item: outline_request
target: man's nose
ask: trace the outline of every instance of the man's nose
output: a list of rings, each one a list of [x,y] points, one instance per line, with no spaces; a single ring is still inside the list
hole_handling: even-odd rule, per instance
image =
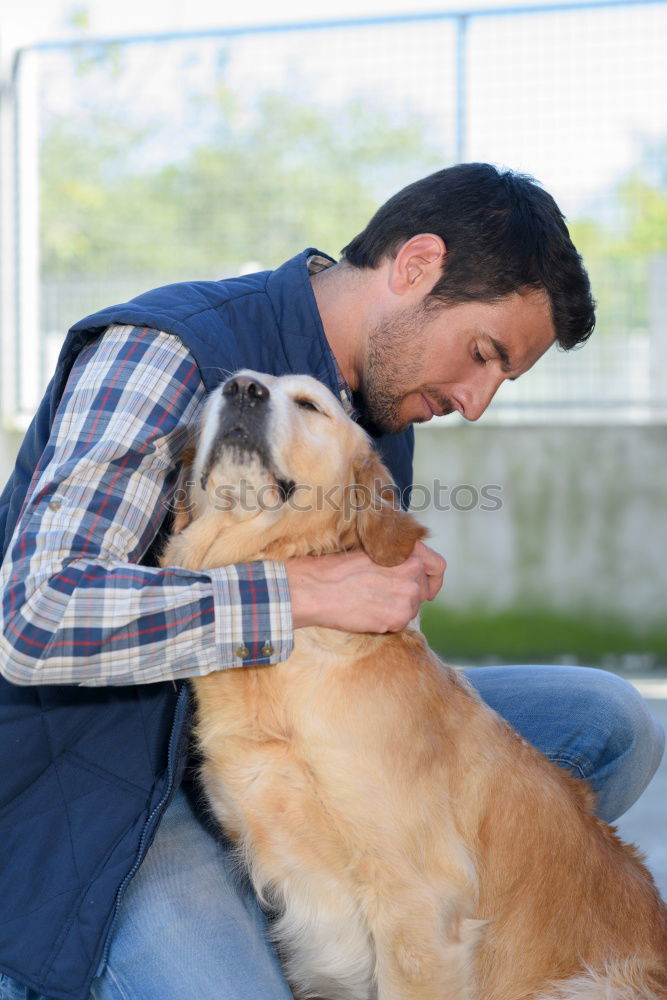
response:
[[[470,421],[474,421],[478,420],[488,407],[502,382],[495,380],[492,382],[486,381],[470,387],[466,392],[461,394],[461,402],[463,406],[463,416]]]
[[[266,386],[255,378],[241,375],[236,375],[227,380],[223,387],[223,395],[232,401],[240,404],[253,405],[266,402],[269,398],[270,392]]]

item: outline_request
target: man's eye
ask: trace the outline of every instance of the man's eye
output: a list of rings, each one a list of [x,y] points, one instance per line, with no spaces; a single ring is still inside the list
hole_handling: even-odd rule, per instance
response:
[[[475,361],[480,363],[485,364],[487,359],[482,356],[478,348],[475,348],[473,356]]]
[[[293,401],[299,406],[303,408],[313,410],[317,412],[321,412],[310,400],[302,398],[297,398]]]

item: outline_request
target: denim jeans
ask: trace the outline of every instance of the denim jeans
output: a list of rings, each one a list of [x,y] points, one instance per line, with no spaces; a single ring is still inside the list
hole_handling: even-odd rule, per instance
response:
[[[113,929],[107,966],[92,988],[91,1000],[292,1000],[272,947],[266,942],[266,920],[248,886],[231,862],[227,846],[201,823],[187,794],[180,789],[167,810],[145,860],[128,888]],[[598,796],[598,813],[610,822],[616,819],[639,797],[657,768],[664,749],[664,733],[633,686],[604,671],[573,667],[520,666],[480,668],[467,673],[484,699],[552,760],[590,781]],[[36,994],[0,976],[0,1000],[45,1000]]]

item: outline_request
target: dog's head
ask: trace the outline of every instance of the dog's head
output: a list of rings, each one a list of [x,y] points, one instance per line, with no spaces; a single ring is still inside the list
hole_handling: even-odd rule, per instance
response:
[[[364,431],[346,415],[338,399],[321,383],[307,375],[272,376],[243,369],[211,393],[205,405],[193,448],[183,465],[174,531],[181,531],[200,517],[214,518],[217,532],[247,524],[263,550],[286,539],[299,554],[324,552],[362,546],[376,562],[390,566],[404,560],[425,531],[402,508],[391,478]]]

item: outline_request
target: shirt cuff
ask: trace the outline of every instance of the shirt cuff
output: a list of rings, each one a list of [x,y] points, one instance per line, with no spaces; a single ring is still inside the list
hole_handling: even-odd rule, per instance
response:
[[[280,662],[288,658],[294,647],[294,633],[291,602],[287,573],[284,564],[271,561],[256,561],[209,571],[213,589],[216,645],[218,652],[218,667],[267,665]]]

